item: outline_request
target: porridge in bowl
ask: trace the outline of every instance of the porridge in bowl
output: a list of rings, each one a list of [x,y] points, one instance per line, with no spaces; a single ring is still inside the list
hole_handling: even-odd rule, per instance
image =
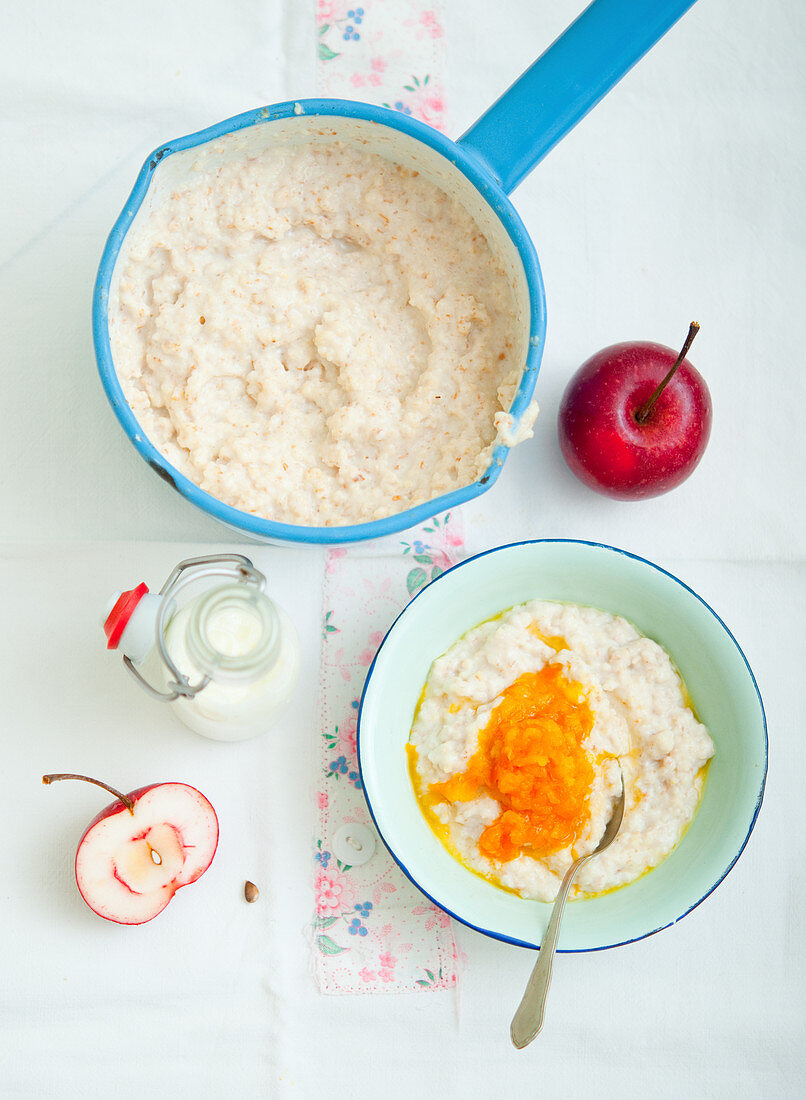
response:
[[[511,609],[469,631],[432,665],[407,746],[412,780],[421,807],[437,836],[464,865],[501,887],[527,898],[551,902],[571,861],[597,847],[624,781],[626,801],[623,825],[613,845],[580,870],[571,896],[593,895],[627,884],[660,862],[675,847],[696,812],[714,743],[687,703],[685,688],[667,652],[623,619],[590,607],[535,600]]]
[[[537,406],[526,409],[516,429],[508,411],[523,371],[515,344],[516,311],[513,290],[482,232],[463,206],[417,172],[341,143],[278,146],[232,157],[225,137],[209,145],[196,167],[140,215],[129,231],[109,312],[110,347],[125,397],[149,440],[180,472],[216,498],[246,512],[291,524],[322,526],[361,523],[391,515],[477,481],[488,468],[496,444],[511,446],[530,436]]]

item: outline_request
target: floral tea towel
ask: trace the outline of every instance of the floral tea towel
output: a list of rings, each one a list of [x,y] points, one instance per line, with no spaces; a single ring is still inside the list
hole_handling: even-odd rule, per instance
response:
[[[324,588],[320,716],[319,781],[317,785],[318,833],[313,854],[315,909],[312,925],[316,977],[324,993],[411,992],[455,986],[457,978],[457,954],[450,918],[419,892],[397,867],[374,830],[362,790],[356,754],[356,726],[359,701],[367,671],[383,637],[409,599],[463,556],[459,517],[449,513],[384,544],[391,547],[383,557],[371,549],[332,550],[328,556]],[[377,842],[373,856],[360,867],[336,858],[333,841],[346,824],[368,827]]]
[[[321,96],[369,101],[413,116],[441,130],[446,130],[446,112],[444,82],[445,62],[445,28],[442,0],[363,0],[359,5],[347,0],[317,0],[317,89]]]

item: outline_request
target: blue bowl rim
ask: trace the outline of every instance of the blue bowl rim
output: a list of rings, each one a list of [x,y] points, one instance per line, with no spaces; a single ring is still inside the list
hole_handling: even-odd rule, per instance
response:
[[[678,584],[704,606],[714,617],[734,644],[744,663],[759,701],[764,739],[764,766],[757,800],[747,832],[735,856],[711,887],[695,902],[675,919],[633,938],[589,948],[557,948],[560,953],[576,954],[607,950],[643,940],[679,922],[700,905],[723,882],[742,854],[754,829],[763,801],[768,770],[769,746],[766,713],[758,684],[745,654],[735,636],[721,617],[697,592],[670,571],[639,555],[607,544],[588,540],[560,538],[545,538],[518,541],[494,547],[467,558],[447,570],[419,592],[401,611],[386,633],[367,672],[359,706],[356,735],[359,770],[365,798],[372,820],[385,846],[394,860],[412,884],[434,904],[460,923],[491,938],[517,946],[539,951],[535,945],[478,925],[447,908],[421,887],[411,872],[387,843],[379,826],[365,785],[361,757],[361,724],[365,697],[379,655],[399,620],[406,611],[431,585],[439,583],[443,577],[473,561],[504,550],[520,546],[540,544],[575,544],[613,552],[635,560],[659,572]]]
[[[545,294],[542,275],[533,243],[512,203],[473,153],[421,121],[397,111],[356,101],[333,99],[303,99],[256,108],[164,144],[146,158],[132,190],[106,241],[95,282],[92,310],[93,339],[100,378],[110,404],[127,436],[148,464],[188,501],[226,525],[259,539],[297,543],[338,544],[378,538],[404,530],[480,495],[495,484],[510,450],[504,445],[495,446],[489,467],[478,481],[399,513],[378,520],[354,525],[314,527],[281,523],[248,513],[227,505],[199,487],[175,469],[147,438],[124,397],[114,366],[108,331],[108,296],[115,264],[126,234],[146,194],[155,170],[165,157],[245,128],[299,115],[359,118],[399,130],[431,146],[464,174],[477,189],[504,226],[520,255],[530,296],[530,331],[527,355],[521,380],[510,409],[516,424],[531,399],[542,357],[546,325]]]

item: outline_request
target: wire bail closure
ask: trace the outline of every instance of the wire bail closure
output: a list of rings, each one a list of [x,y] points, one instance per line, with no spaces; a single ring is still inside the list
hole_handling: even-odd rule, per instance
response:
[[[174,597],[195,581],[215,576],[226,577],[243,583],[252,584],[261,592],[265,592],[266,578],[247,557],[237,554],[216,554],[186,559],[176,566],[157,594],[162,597],[155,626],[156,642],[161,660],[173,677],[167,684],[168,691],[162,691],[148,682],[136,667],[131,658],[124,654],[123,659],[124,664],[148,694],[157,699],[169,702],[182,697],[192,699],[210,682],[211,677],[205,674],[198,683],[193,684],[182,674],[169,654],[165,642],[165,621],[168,609]]]

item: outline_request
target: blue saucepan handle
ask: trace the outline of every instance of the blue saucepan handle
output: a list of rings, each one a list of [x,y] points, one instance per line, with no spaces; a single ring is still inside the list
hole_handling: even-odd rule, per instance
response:
[[[632,67],[692,5],[694,0],[595,0],[582,14],[459,140],[460,145],[476,154],[507,194],[512,191],[530,171]]]

